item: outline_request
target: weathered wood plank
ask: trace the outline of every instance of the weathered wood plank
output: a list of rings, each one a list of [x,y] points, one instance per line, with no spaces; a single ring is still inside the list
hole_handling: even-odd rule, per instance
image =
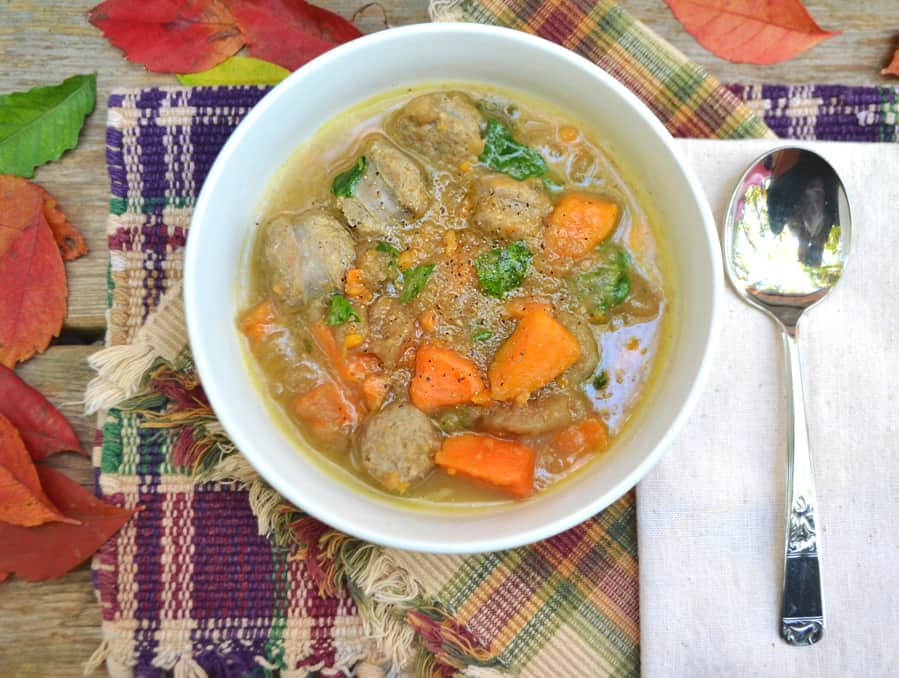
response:
[[[92,588],[88,566],[86,565],[58,580],[34,584],[14,578],[4,583],[0,589],[0,675],[11,677],[27,676],[68,677],[81,676],[85,663],[100,643],[100,610]]]

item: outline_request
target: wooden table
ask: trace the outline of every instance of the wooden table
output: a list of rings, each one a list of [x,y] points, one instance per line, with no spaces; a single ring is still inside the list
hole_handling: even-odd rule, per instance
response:
[[[18,367],[19,374],[46,395],[72,420],[84,449],[90,449],[94,426],[93,418],[83,416],[79,402],[90,375],[85,359],[101,344],[105,328],[106,252],[105,227],[108,198],[108,181],[104,163],[105,101],[113,88],[175,83],[174,76],[147,73],[143,68],[125,61],[84,18],[93,0],[0,0],[0,93],[54,83],[72,74],[97,71],[98,105],[83,131],[79,146],[60,160],[39,169],[36,179],[56,197],[72,222],[80,227],[92,251],[85,257],[67,265],[69,288],[69,314],[61,336],[47,352]],[[732,64],[708,54],[677,23],[662,0],[625,0],[622,4],[652,28],[725,82],[825,82],[845,84],[898,84],[879,75],[879,69],[890,59],[899,31],[899,4],[893,0],[869,0],[864,3],[846,3],[839,0],[807,0],[806,7],[825,29],[841,29],[844,33],[788,63],[765,67]],[[100,642],[100,614],[86,565],[59,580],[33,585],[14,578],[0,586],[0,676],[75,676]],[[381,0],[392,26],[427,21],[427,0]],[[87,486],[93,482],[89,462],[71,453],[54,458],[53,464]],[[370,31],[382,28],[380,13],[372,7],[357,19],[361,30]],[[364,0],[327,0],[320,3],[348,17]]]

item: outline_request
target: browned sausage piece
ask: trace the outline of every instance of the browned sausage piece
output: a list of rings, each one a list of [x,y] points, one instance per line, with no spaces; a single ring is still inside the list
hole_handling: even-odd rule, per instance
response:
[[[482,420],[483,426],[488,430],[500,433],[510,433],[518,435],[535,435],[559,429],[583,417],[592,409],[585,395],[578,391],[569,390],[535,397],[523,404],[509,403],[495,405],[488,409]]]
[[[425,414],[409,403],[393,403],[369,418],[360,430],[359,449],[362,463],[370,476],[386,489],[393,492],[403,492],[414,482],[424,477],[434,466],[433,458],[441,444],[441,438],[437,428]]]
[[[437,92],[415,98],[398,111],[388,123],[388,132],[400,145],[413,152],[420,154],[436,165],[456,170],[465,162],[474,163],[484,147],[480,129],[485,119],[466,94],[458,92]]]
[[[505,239],[511,241],[522,240],[534,242],[542,236],[543,220],[552,210],[552,205],[546,193],[539,184],[532,181],[519,181],[503,175],[495,174],[479,178],[474,185],[475,211],[474,222],[489,236]]]
[[[600,349],[597,343],[590,325],[585,319],[574,314],[562,311],[556,313],[556,319],[571,332],[578,342],[580,349],[580,358],[559,377],[559,383],[566,385],[574,385],[582,383],[594,375],[600,360]]]
[[[383,238],[401,224],[421,216],[427,209],[430,202],[427,179],[423,170],[414,160],[379,134],[366,144],[363,151],[366,161],[366,168],[352,196],[338,199],[339,205],[351,228],[355,228],[362,237]]]
[[[355,248],[352,236],[336,218],[322,210],[309,210],[304,212],[280,214],[262,227],[263,256],[260,260],[266,272],[270,289],[282,301],[292,307],[300,307],[323,298],[333,292],[342,288],[343,278],[355,258]]]
[[[369,335],[370,339],[369,350],[379,357],[384,365],[390,370],[395,367],[402,354],[404,346],[413,335],[415,331],[415,318],[409,305],[404,305],[395,297],[381,296],[368,308]]]

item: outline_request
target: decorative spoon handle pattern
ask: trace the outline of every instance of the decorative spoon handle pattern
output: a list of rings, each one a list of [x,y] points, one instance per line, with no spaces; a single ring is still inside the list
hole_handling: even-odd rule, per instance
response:
[[[785,555],[781,611],[781,637],[788,643],[794,645],[810,645],[821,639],[824,627],[824,610],[819,563],[820,536],[817,530],[818,513],[806,416],[803,380],[795,328],[787,327],[783,333],[785,349],[785,365],[788,374],[786,392],[789,417],[787,460],[788,466],[787,487]]]

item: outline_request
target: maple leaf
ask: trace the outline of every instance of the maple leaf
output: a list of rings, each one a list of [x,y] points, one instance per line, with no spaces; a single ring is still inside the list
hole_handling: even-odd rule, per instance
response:
[[[83,454],[74,430],[62,414],[39,392],[26,383],[7,367],[0,365],[0,415],[5,416],[17,430],[32,459],[39,460],[60,452],[73,450]]]
[[[207,70],[236,53],[244,44],[240,28],[228,8],[218,0],[155,0],[151,1],[117,0],[106,0],[88,12],[88,20],[101,31],[113,45],[123,50],[127,59],[142,64],[151,72],[189,73]]]
[[[53,337],[58,335],[66,314],[67,285],[62,258],[42,208],[38,210],[7,246],[0,259],[0,364],[10,367],[45,349]]]
[[[279,65],[289,70],[294,70],[303,64],[338,45],[361,36],[361,32],[350,22],[334,13],[301,0],[227,0],[227,4],[242,27],[250,55]]]
[[[70,520],[78,521],[76,525],[49,523],[36,527],[28,528],[0,523],[0,541],[4,546],[0,551],[0,573],[15,573],[28,581],[41,581],[61,576],[86,560],[130,519],[134,511],[109,504],[97,498],[77,483],[52,468],[38,467],[39,479],[49,497]]]
[[[35,526],[52,521],[73,522],[61,514],[42,490],[37,471],[16,429],[8,419],[0,414],[0,521],[23,526]]]
[[[897,46],[892,58],[891,62],[884,68],[879,72],[883,75],[888,75],[899,76],[899,46]]]
[[[772,64],[790,59],[820,42],[841,33],[824,31],[812,18],[800,0],[665,0],[678,20],[699,43],[717,56],[737,63]]]

